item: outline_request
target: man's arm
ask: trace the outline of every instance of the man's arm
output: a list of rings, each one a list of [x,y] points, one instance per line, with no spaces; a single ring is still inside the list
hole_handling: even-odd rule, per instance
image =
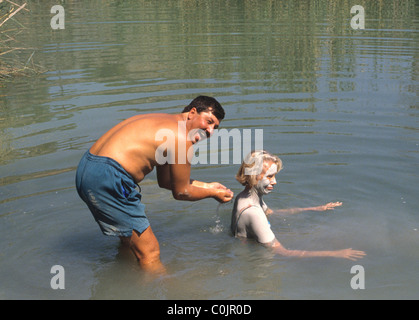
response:
[[[171,190],[175,199],[179,200],[194,201],[211,197],[220,202],[227,202],[231,200],[233,196],[233,193],[220,183],[216,182],[208,183],[190,179],[190,165],[188,164],[179,165],[175,164],[172,165],[169,164],[156,167],[157,177],[159,187]]]
[[[209,183],[196,180],[192,179],[191,178],[190,183],[198,187],[207,188],[212,188],[219,189],[228,190],[228,188],[221,184],[222,183],[216,182],[211,182]]]
[[[171,190],[170,171],[169,165],[162,165],[164,166],[160,166],[156,167],[157,177],[157,179],[159,187]],[[211,188],[222,189],[226,190],[227,188],[223,185],[217,182],[213,182],[209,183],[200,181],[194,179],[190,179],[190,184],[191,184],[198,187],[207,188]]]
[[[170,175],[169,165],[167,164],[165,165],[157,166],[156,169],[157,177],[157,181],[160,188],[171,190]]]
[[[221,188],[219,183],[205,183],[190,179],[191,167],[190,159],[192,147],[192,141],[187,138],[186,133],[178,133],[174,140],[175,144],[168,147],[167,152],[170,159],[175,159],[175,163],[168,163],[156,168],[159,186],[171,190],[174,198],[178,200],[194,201],[209,198],[213,198],[220,202],[229,202],[233,197],[233,193],[225,187]]]
[[[179,200],[194,201],[206,198],[213,198],[222,203],[230,201],[234,194],[226,188],[225,189],[210,183],[204,183],[194,180],[191,184],[190,174],[191,166],[188,164],[173,164],[169,166],[172,193],[175,199]]]

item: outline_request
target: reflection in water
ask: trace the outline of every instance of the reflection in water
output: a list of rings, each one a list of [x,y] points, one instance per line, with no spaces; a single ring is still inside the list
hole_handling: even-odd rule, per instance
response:
[[[29,11],[18,19],[26,27],[17,37],[20,42],[36,48],[33,60],[49,71],[41,75],[0,84],[0,235],[4,249],[0,255],[1,298],[84,298],[187,299],[240,298],[257,299],[308,298],[378,298],[411,297],[418,294],[414,283],[418,254],[414,249],[419,227],[416,198],[418,150],[418,22],[414,0],[360,1],[366,12],[365,30],[350,29],[350,1],[201,1],[100,1],[67,1],[63,4],[66,14],[66,29],[52,31],[49,26],[50,8],[43,2],[27,0]],[[349,264],[320,260],[300,262],[267,256],[267,252],[255,244],[242,245],[228,234],[231,207],[226,206],[217,211],[216,203],[210,200],[193,203],[176,202],[166,190],[158,189],[153,176],[142,185],[148,215],[161,245],[162,259],[174,277],[148,283],[134,263],[115,257],[119,243],[103,237],[74,191],[74,170],[83,152],[110,127],[134,114],[146,112],[179,112],[191,99],[200,94],[216,96],[228,113],[220,128],[263,129],[264,147],[282,158],[285,166],[279,177],[278,191],[268,199],[272,207],[308,206],[334,200],[343,201],[343,207],[331,215],[307,215],[285,219],[275,216],[270,223],[279,233],[284,244],[291,248],[305,247],[320,250],[323,243],[339,248],[347,244],[367,251],[368,257],[362,262],[369,277],[366,292],[356,293],[347,289]],[[193,177],[205,181],[219,181],[237,192],[240,188],[234,179],[236,165],[197,164],[193,169]],[[69,277],[66,292],[58,294],[49,288],[49,270],[52,264],[63,264]],[[23,272],[16,277],[16,266],[26,262]],[[404,270],[396,275],[391,270]]]

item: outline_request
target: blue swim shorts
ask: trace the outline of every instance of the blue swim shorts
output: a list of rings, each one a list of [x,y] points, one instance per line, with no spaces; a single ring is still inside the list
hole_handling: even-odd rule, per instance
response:
[[[76,187],[79,195],[87,205],[96,221],[105,235],[115,236],[130,237],[134,229],[140,233],[145,231],[150,225],[145,213],[145,206],[141,202],[141,198],[140,189],[133,179],[131,175],[126,172],[118,162],[110,158],[94,155],[87,151],[83,156],[78,166],[76,174]]]

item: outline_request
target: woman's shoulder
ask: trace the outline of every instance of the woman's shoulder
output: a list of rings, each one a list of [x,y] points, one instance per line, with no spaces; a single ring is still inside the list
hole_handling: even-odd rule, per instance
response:
[[[240,212],[245,212],[248,214],[260,214],[260,213],[264,214],[264,212],[261,206],[257,204],[249,203],[247,203],[237,207],[237,211]]]

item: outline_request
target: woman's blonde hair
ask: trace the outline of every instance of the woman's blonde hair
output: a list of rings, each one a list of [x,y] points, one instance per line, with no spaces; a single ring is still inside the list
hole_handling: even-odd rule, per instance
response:
[[[248,154],[241,165],[238,172],[236,176],[237,181],[244,186],[252,187],[257,184],[257,176],[261,173],[263,169],[263,165],[265,161],[270,161],[274,162],[277,166],[277,174],[283,167],[281,159],[265,150],[255,150]]]

